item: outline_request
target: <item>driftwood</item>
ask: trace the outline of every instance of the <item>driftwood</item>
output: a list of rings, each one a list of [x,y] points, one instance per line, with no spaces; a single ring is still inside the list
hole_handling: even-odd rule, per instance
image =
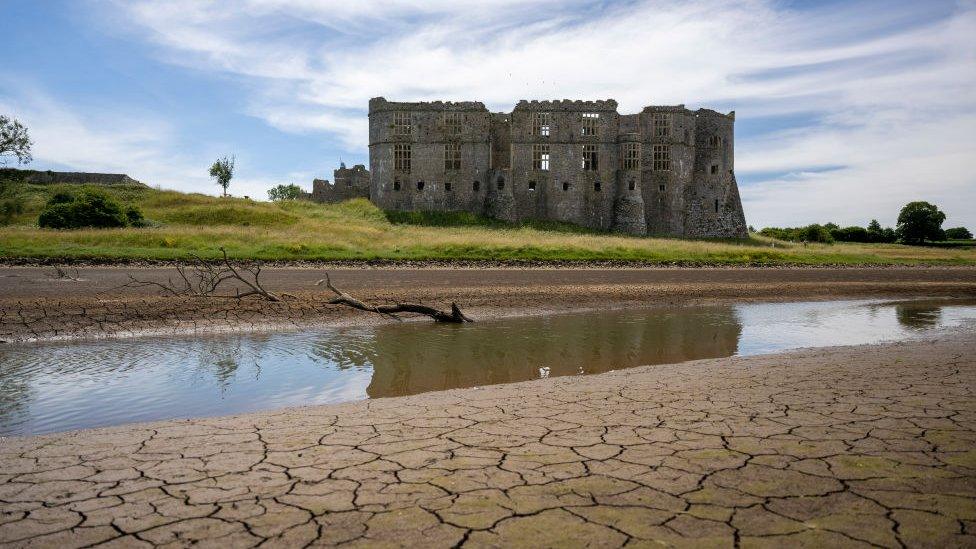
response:
[[[426,305],[411,303],[398,303],[386,305],[369,305],[337,288],[332,283],[327,272],[325,278],[318,281],[314,285],[319,286],[323,284],[337,296],[328,303],[345,305],[359,310],[381,314],[391,317],[399,321],[398,313],[413,313],[427,316],[438,322],[455,323],[474,322],[474,320],[464,315],[456,303],[452,303],[450,312],[442,311]]]
[[[205,297],[239,299],[251,296],[257,296],[269,301],[277,302],[286,297],[295,297],[288,294],[277,295],[265,289],[260,281],[261,266],[260,262],[231,262],[225,249],[221,246],[222,258],[219,262],[208,262],[193,254],[189,263],[178,263],[175,267],[180,278],[174,282],[171,277],[165,283],[138,279],[129,274],[130,282],[116,288],[154,286],[174,296]],[[247,288],[243,291],[235,287],[233,295],[216,293],[218,289],[227,281],[236,281]]]

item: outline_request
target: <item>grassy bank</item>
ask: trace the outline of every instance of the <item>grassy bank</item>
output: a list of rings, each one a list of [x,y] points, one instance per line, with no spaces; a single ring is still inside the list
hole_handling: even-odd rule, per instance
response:
[[[192,253],[212,258],[223,245],[233,257],[272,260],[569,260],[609,260],[696,264],[976,264],[976,251],[971,248],[941,248],[859,244],[807,245],[786,243],[755,236],[746,241],[638,238],[591,231],[560,223],[541,223],[513,226],[465,214],[384,213],[364,199],[333,205],[321,205],[307,202],[269,203],[158,190],[135,186],[121,186],[107,189],[123,201],[140,207],[155,227],[64,231],[40,229],[36,226],[37,215],[55,186],[22,184],[3,192],[20,196],[22,210],[0,229],[0,258],[77,259],[177,259]]]

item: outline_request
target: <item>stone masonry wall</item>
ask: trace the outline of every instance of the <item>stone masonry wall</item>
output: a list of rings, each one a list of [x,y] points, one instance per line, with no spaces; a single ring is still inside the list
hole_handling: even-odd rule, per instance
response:
[[[616,101],[520,101],[510,113],[490,113],[481,102],[441,102],[397,103],[374,97],[369,103],[370,166],[370,197],[380,208],[392,210],[464,211],[514,222],[539,219],[568,222],[593,228],[627,233],[695,237],[747,237],[746,226],[733,170],[734,112],[727,115],[704,109],[692,111],[682,106],[648,106],[638,114],[619,115]],[[635,151],[640,161],[624,165],[626,151]],[[409,156],[409,164],[396,165],[396,151]],[[539,115],[548,122],[545,132],[539,128]],[[458,150],[461,164],[448,160]],[[584,161],[595,150],[597,162]],[[541,151],[549,155],[541,162]]]

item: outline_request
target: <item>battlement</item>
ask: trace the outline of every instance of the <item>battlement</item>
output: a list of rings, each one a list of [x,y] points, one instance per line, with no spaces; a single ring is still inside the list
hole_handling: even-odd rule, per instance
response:
[[[395,102],[389,101],[382,97],[376,97],[369,100],[369,112],[400,111],[470,111],[489,112],[483,102],[469,101],[454,102],[450,101],[414,102]]]
[[[526,100],[522,99],[516,105],[514,110],[549,111],[616,111],[618,105],[617,101],[613,99],[601,100],[572,100],[568,99],[556,100]]]

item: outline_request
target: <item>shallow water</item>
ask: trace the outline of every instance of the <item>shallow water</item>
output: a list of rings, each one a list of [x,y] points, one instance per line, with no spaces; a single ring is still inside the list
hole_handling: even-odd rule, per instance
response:
[[[541,377],[598,373],[621,368],[736,355],[755,355],[802,347],[861,344],[904,339],[976,321],[976,301],[834,301],[758,304],[610,311],[497,320],[464,325],[440,325],[426,322],[297,332],[12,345],[0,346],[0,435],[35,434],[159,419],[221,415],[291,406],[413,394],[427,391],[528,380]]]

